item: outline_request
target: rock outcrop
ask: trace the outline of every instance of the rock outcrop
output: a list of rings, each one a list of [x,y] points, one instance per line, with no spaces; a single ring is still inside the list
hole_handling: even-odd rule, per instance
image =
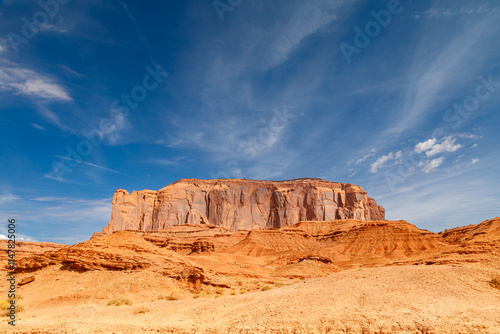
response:
[[[242,179],[220,179],[210,180],[182,179],[158,191],[146,190],[129,193],[122,189],[116,191],[114,196],[111,222],[99,233],[94,236],[107,235],[120,230],[156,231],[172,226],[183,224],[210,224],[226,228],[231,231],[271,228],[279,228],[308,220],[324,221],[340,219],[373,220],[385,220],[385,210],[369,197],[360,186],[314,179],[299,179],[287,181],[258,181]]]
[[[500,240],[500,217],[498,217],[493,219],[484,221],[480,224],[454,228],[440,233],[441,236],[448,242],[454,244],[467,242],[486,241],[496,241]]]
[[[16,241],[16,246],[15,250],[16,254],[16,259],[19,260],[22,258],[33,255],[42,253],[48,251],[56,250],[66,248],[71,246],[64,244],[60,244],[48,242],[36,242]],[[2,263],[1,267],[3,268],[7,263],[8,257],[7,259],[8,251],[7,253],[8,245],[8,240],[0,240],[0,263]]]
[[[52,265],[58,265],[64,268],[82,272],[87,271],[135,271],[147,269],[161,273],[165,276],[185,280],[199,288],[204,278],[203,269],[195,265],[181,255],[171,250],[159,248],[138,235],[130,232],[121,231],[111,235],[77,244],[69,247],[24,257],[17,263],[16,271],[20,273],[34,272]]]

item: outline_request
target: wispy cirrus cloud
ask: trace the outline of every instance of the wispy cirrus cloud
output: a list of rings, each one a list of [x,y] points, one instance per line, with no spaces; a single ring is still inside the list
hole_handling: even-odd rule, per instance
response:
[[[73,162],[79,164],[81,164],[93,167],[99,169],[107,171],[118,174],[127,175],[123,173],[122,172],[99,165],[87,162],[74,159],[67,157],[56,155],[55,157],[65,160]]]
[[[0,204],[6,204],[13,201],[19,200],[20,198],[19,196],[8,193],[6,194],[4,194],[0,195]]]
[[[496,14],[500,13],[500,8],[492,6],[488,4],[479,4],[475,6],[460,7],[456,8],[431,8],[425,11],[421,14],[415,14],[417,19],[423,16],[433,18],[437,18],[446,17],[467,15],[482,14]]]
[[[7,62],[0,62],[0,90],[9,91],[17,95],[22,95],[33,98],[41,98],[48,101],[60,101],[69,102],[73,100],[69,92],[54,79],[45,75],[43,75],[29,69],[21,67],[13,63]]]
[[[487,18],[477,21],[467,29],[458,30],[454,33],[449,32],[450,38],[441,41],[440,51],[425,55],[428,43],[435,43],[435,37],[427,34],[423,35],[420,46],[413,62],[409,67],[405,77],[407,81],[406,92],[402,97],[401,102],[402,107],[395,113],[396,118],[392,125],[384,134],[390,137],[396,134],[401,134],[415,128],[426,121],[430,113],[437,110],[442,112],[448,107],[444,103],[449,96],[462,89],[463,84],[472,79],[476,79],[478,68],[482,66],[480,59],[487,56],[492,50],[484,47],[493,32],[500,30],[495,18]],[[482,55],[478,58],[477,49],[482,49]],[[462,71],[455,70],[462,67]],[[438,106],[443,106],[441,111]],[[483,33],[488,30],[488,34]]]
[[[402,157],[403,153],[402,151],[398,151],[396,152],[391,152],[378,158],[375,162],[371,164],[370,171],[371,173],[375,173],[381,168],[387,166],[388,163],[392,161],[396,161],[400,158]]]

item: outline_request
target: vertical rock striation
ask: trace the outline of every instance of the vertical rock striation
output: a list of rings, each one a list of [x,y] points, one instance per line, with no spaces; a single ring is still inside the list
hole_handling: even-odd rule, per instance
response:
[[[285,181],[258,181],[242,179],[218,179],[210,180],[182,179],[158,191],[146,190],[129,193],[122,189],[116,191],[114,195],[111,222],[97,235],[110,233],[120,230],[154,231],[180,224],[211,224],[224,227],[232,231],[244,229],[279,228],[294,224],[300,221],[321,221],[341,219],[372,220],[385,220],[385,210],[380,206],[359,186],[316,179],[300,179]]]

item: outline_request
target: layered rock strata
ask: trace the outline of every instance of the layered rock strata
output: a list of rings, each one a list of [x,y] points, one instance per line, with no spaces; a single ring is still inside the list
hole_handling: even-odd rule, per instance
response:
[[[385,219],[385,210],[374,201],[360,186],[314,179],[299,179],[287,181],[258,181],[242,179],[218,179],[212,180],[182,179],[158,191],[148,190],[128,192],[122,189],[116,191],[114,196],[111,222],[99,233],[94,236],[105,235],[121,230],[156,231],[176,225],[185,224],[210,224],[226,228],[231,231],[271,228],[279,228],[307,220],[324,221],[339,219],[380,220]]]

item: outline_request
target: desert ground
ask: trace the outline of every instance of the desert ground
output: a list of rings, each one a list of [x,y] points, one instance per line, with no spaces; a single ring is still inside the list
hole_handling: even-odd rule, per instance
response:
[[[282,229],[243,231],[232,233],[215,226],[183,225],[153,233],[121,231],[69,247],[48,244],[49,250],[27,244],[23,248],[30,248],[18,262],[17,282],[30,282],[17,287],[18,303],[22,308],[15,327],[7,325],[8,318],[3,318],[0,331],[8,333],[489,333],[500,333],[500,218],[451,230],[439,234],[421,230],[405,221],[360,221],[302,222]],[[3,299],[7,289],[6,270],[0,282]]]

